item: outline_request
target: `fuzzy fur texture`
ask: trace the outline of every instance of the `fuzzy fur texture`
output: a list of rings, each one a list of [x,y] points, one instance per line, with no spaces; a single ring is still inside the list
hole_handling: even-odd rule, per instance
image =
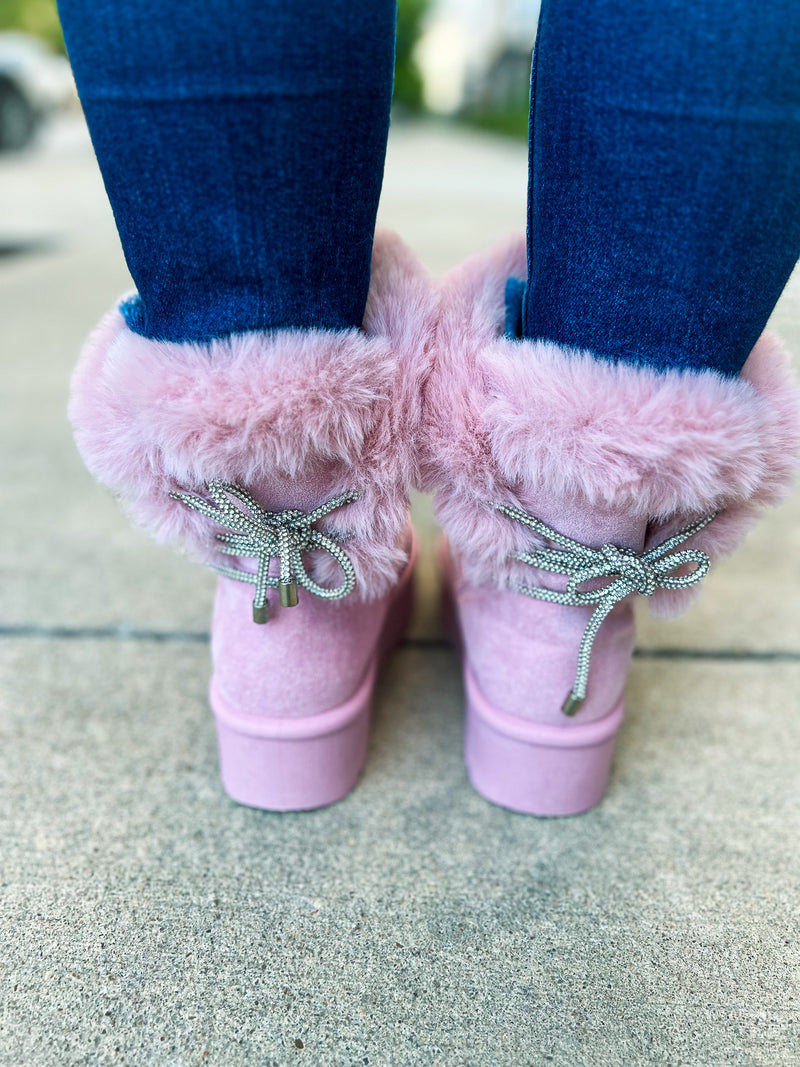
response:
[[[591,354],[544,342],[514,341],[503,338],[505,283],[509,276],[525,277],[525,240],[513,237],[465,263],[442,281],[435,368],[426,391],[426,456],[422,465],[424,487],[437,490],[438,516],[471,582],[509,585],[534,579],[534,571],[508,562],[508,554],[531,548],[531,532],[486,508],[489,502],[513,503],[530,511],[543,499],[562,502],[565,510],[593,508],[647,524],[646,548],[655,545],[694,518],[719,510],[718,518],[683,547],[702,547],[713,559],[734,548],[765,506],[779,503],[789,492],[800,452],[798,395],[786,354],[775,337],[763,335],[737,380],[709,371],[658,372],[644,367],[595,359]],[[658,592],[651,602],[656,614],[673,614],[693,596],[694,589]]]
[[[320,526],[344,536],[357,574],[359,595],[367,599],[385,594],[405,561],[403,530],[407,519],[408,487],[416,473],[416,447],[421,425],[420,384],[427,376],[435,306],[428,275],[397,236],[379,230],[374,245],[371,285],[362,331],[291,330],[240,334],[203,344],[158,342],[131,333],[117,309],[110,311],[87,342],[73,376],[69,413],[80,453],[93,476],[116,493],[134,520],[163,541],[183,541],[192,553],[207,560],[214,555],[214,531],[209,521],[168,496],[173,489],[202,493],[206,483],[216,478],[246,486],[268,510],[299,507],[306,511],[343,490],[356,489],[359,501],[331,514]],[[341,575],[328,557],[319,556],[313,569],[319,581],[336,583]]]

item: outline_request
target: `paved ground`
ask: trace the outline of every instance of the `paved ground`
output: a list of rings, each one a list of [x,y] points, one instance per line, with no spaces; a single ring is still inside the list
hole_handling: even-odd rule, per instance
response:
[[[415,628],[383,677],[369,765],[361,786],[343,804],[313,814],[270,815],[235,806],[217,785],[212,722],[205,706],[207,617],[214,580],[128,528],[110,499],[94,487],[74,452],[64,414],[68,374],[85,331],[129,283],[96,171],[80,129],[65,126],[34,156],[0,162],[0,320],[2,330],[0,697],[0,1064],[441,1065],[800,1065],[799,940],[800,496],[769,517],[734,560],[718,568],[692,614],[656,628],[644,616],[613,780],[604,804],[581,818],[544,821],[516,816],[486,804],[468,788],[460,757],[461,688],[456,664],[437,627],[429,502],[414,502],[426,545]],[[523,221],[526,153],[522,147],[433,128],[400,127],[393,133],[382,213],[437,272]],[[800,285],[794,281],[779,305],[775,323],[800,352]]]

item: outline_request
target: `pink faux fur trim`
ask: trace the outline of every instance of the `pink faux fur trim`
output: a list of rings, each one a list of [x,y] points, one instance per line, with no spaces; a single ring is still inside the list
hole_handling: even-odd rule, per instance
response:
[[[362,597],[380,596],[393,581],[405,558],[400,545],[407,512],[407,491],[416,469],[416,443],[421,425],[419,383],[426,375],[435,310],[428,275],[397,236],[379,230],[375,240],[370,292],[362,331],[291,330],[241,334],[203,344],[158,342],[132,334],[116,308],[109,313],[86,343],[73,377],[69,414],[81,456],[97,480],[115,490],[134,519],[164,541],[184,540],[192,552],[206,558],[213,553],[213,533],[208,521],[169,497],[171,489],[199,491],[213,478],[238,483],[250,489],[271,511],[296,506],[309,508],[345,489],[357,489],[360,500],[331,515],[327,526],[347,535]]]
[[[648,544],[655,544],[688,520],[719,509],[722,513],[688,545],[705,549],[713,558],[734,548],[764,506],[777,503],[788,494],[800,452],[798,397],[786,353],[774,336],[760,339],[737,380],[710,371],[661,373],[647,368],[596,359],[590,354],[543,342],[509,341],[503,337],[504,286],[509,275],[525,276],[525,242],[515,237],[466,262],[443,281],[435,368],[426,393],[428,457],[423,467],[425,487],[437,489],[438,514],[472,581],[512,583],[517,573],[507,562],[508,553],[527,547],[522,528],[510,529],[508,522],[486,508],[487,502],[502,501],[525,505],[545,498],[618,512],[648,523]],[[693,591],[659,592],[652,603],[657,612],[680,608]]]

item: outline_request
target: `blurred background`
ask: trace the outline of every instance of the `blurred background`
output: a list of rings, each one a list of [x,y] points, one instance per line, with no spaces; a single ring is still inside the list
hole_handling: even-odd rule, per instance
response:
[[[55,4],[52,0],[0,0],[0,152],[18,151],[31,145],[49,118],[76,101]]]
[[[526,136],[530,59],[539,8],[537,0],[399,0],[395,102],[398,115],[431,113],[520,137]],[[54,0],[0,0],[0,152],[18,151],[32,145],[53,115],[77,107]]]
[[[406,235],[413,244],[417,230],[422,244],[416,246],[434,272],[450,266],[454,253],[441,256],[442,232],[463,231],[465,252],[484,239],[465,224],[464,215],[447,220],[439,211],[433,219],[431,194],[415,187],[416,168],[422,162],[434,182],[438,158],[445,167],[458,166],[466,179],[472,174],[475,195],[488,207],[485,213],[487,240],[497,233],[488,198],[501,196],[510,213],[502,228],[523,226],[530,65],[539,7],[539,0],[399,0],[393,122],[382,205],[381,222],[396,225],[407,222]],[[0,272],[17,268],[33,254],[86,243],[98,223],[108,232],[110,220],[65,50],[55,0],[0,0]],[[496,135],[495,150],[474,160],[456,159],[480,131]],[[394,216],[390,201],[402,182],[408,212],[402,220]],[[400,145],[410,128],[419,134],[410,155]],[[497,164],[501,169],[500,187],[490,173]]]

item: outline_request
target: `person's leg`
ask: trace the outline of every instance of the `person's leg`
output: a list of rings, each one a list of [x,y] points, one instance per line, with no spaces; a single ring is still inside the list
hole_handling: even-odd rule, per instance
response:
[[[800,11],[795,0],[754,4],[741,0],[664,0],[658,4],[632,5],[624,0],[543,0],[532,77],[527,284],[521,334],[657,367],[708,367],[736,375],[751,351],[800,254]]]
[[[382,177],[392,91],[396,0],[358,6],[342,0],[309,0],[301,5],[247,0],[122,3],[118,0],[59,0],[59,10],[76,81],[125,252],[140,297],[123,310],[130,328],[144,336],[176,341],[205,339],[235,332],[291,327],[344,328],[361,324],[368,291],[372,240]]]
[[[427,392],[430,484],[437,489],[437,513],[449,539],[452,563],[445,561],[464,660],[467,711],[465,758],[477,791],[505,807],[537,814],[576,814],[601,799],[624,706],[624,685],[634,643],[633,593],[646,594],[659,614],[682,608],[715,557],[734,548],[761,509],[787,494],[800,452],[798,401],[785,354],[774,339],[758,337],[800,251],[800,12],[790,0],[758,6],[724,0],[676,0],[637,6],[618,0],[544,0],[532,79],[530,206],[527,251],[522,236],[464,264],[443,284],[436,367]]]
[[[222,778],[232,798],[260,808],[299,809],[330,803],[352,789],[365,758],[373,689],[380,659],[401,634],[410,609],[413,533],[408,522],[408,491],[420,421],[419,389],[433,324],[433,304],[426,272],[396,236],[373,231],[383,166],[392,84],[394,0],[359,6],[340,0],[313,0],[297,6],[251,0],[132,4],[62,0],[65,31],[87,116],[139,297],[109,313],[85,345],[72,381],[70,415],[79,449],[92,474],[121,497],[132,517],[162,540],[182,542],[221,573],[213,618],[211,706],[217,720]]]

